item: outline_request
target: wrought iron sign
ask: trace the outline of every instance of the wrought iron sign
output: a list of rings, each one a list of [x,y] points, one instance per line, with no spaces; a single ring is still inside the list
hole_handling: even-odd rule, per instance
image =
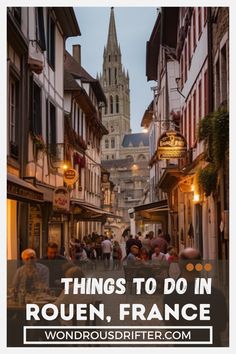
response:
[[[158,142],[157,152],[158,158],[159,159],[184,158],[186,154],[187,150],[187,144],[186,140],[179,132],[173,131],[167,131],[161,135]]]

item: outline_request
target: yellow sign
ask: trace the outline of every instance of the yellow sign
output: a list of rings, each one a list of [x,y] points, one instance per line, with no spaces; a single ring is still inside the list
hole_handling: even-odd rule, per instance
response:
[[[77,181],[79,176],[77,171],[75,169],[71,169],[71,168],[67,170],[64,173],[64,182],[68,185],[66,186],[70,186],[72,185]]]
[[[158,156],[158,159],[166,159],[177,158],[181,158],[185,157],[187,150],[187,144],[186,140],[180,133],[173,131],[167,131],[159,137],[157,152]]]

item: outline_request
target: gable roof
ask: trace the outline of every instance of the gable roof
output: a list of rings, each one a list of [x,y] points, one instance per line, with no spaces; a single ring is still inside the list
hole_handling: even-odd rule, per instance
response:
[[[80,30],[79,25],[76,18],[73,7],[53,7],[53,9],[62,28],[64,34],[66,38],[74,36],[80,36],[81,34]]]
[[[67,90],[80,90],[78,91],[82,90],[82,89],[70,73],[65,69],[64,72],[64,89]]]
[[[136,133],[132,134],[126,134],[123,139],[122,146],[125,147],[134,147],[145,146],[149,146],[149,137],[147,133]]]
[[[66,51],[65,58],[65,68],[75,79],[77,78],[81,80],[82,82],[86,83],[90,83],[95,94],[99,102],[104,102],[106,105],[106,98],[102,88],[100,84],[99,80],[95,79],[77,62],[70,53]]]

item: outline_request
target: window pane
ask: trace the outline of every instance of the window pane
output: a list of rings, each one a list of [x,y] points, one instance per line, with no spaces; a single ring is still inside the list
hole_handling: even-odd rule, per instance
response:
[[[42,123],[41,104],[41,89],[34,81],[33,86],[33,132],[37,135],[42,135]]]
[[[47,47],[48,53],[47,52],[48,57],[48,61],[52,68],[54,69],[55,63],[55,25],[53,20],[49,14],[48,21],[48,49]]]

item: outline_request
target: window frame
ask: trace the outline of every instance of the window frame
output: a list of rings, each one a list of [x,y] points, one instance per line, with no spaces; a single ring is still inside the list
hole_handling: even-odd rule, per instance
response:
[[[17,122],[17,89],[19,92],[19,83],[11,76],[9,80],[9,104],[8,102],[9,108],[9,142],[12,143],[10,142],[16,143],[17,141],[17,134],[16,130]],[[12,91],[12,87],[14,88]],[[19,97],[18,95],[18,99],[19,101]],[[19,105],[18,103],[18,107],[19,109]],[[18,89],[17,87],[18,85]],[[14,99],[13,97],[14,95]]]
[[[105,139],[104,143],[105,149],[109,149],[109,140],[107,139]]]
[[[113,114],[114,111],[113,106],[113,97],[114,96],[110,95],[110,114]]]
[[[38,44],[42,51],[45,51],[46,49],[46,42],[45,35],[44,20],[43,7],[36,7],[35,10],[36,31],[36,40]]]
[[[47,58],[49,66],[54,70],[55,70],[55,54],[56,44],[55,37],[56,25],[51,13],[49,11],[48,16],[47,35]]]
[[[202,7],[198,7],[198,39],[200,39],[202,32],[203,28],[202,27]]]
[[[115,149],[115,139],[113,136],[111,139],[111,149]]]
[[[47,101],[47,140],[49,148],[49,151],[52,156],[56,156],[57,148],[56,150],[57,138],[57,111],[56,106],[49,98]],[[55,112],[54,113],[54,114],[51,113]],[[53,126],[54,124],[54,128]],[[52,133],[53,131],[53,135]]]
[[[34,80],[32,80],[32,117],[31,126],[32,132],[36,135],[42,135],[42,89],[40,85]]]
[[[119,113],[119,97],[120,96],[116,95],[116,113]]]

